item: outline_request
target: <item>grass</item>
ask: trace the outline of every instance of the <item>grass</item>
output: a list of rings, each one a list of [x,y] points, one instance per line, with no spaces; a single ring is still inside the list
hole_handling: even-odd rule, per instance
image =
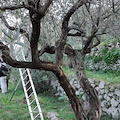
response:
[[[116,74],[112,73],[106,73],[95,71],[90,71],[86,70],[86,73],[87,77],[91,79],[102,80],[106,82],[108,82],[115,85],[116,84],[120,84],[120,76],[116,76]],[[63,68],[64,71],[67,76],[75,75],[75,71],[73,69]]]
[[[2,108],[0,110],[0,120],[30,120],[30,118],[28,108],[26,102],[23,98],[24,98],[24,92],[22,90],[18,89],[17,90],[11,102],[9,102],[15,87],[15,86],[11,85],[13,84],[11,83],[10,82],[9,87],[8,93],[4,94],[2,94],[0,93]],[[57,112],[59,116],[62,120],[75,120],[75,117],[71,108],[68,102],[68,101],[62,99],[61,101],[58,97],[51,96],[45,93],[43,93],[38,95],[38,99],[39,99],[43,114],[45,115],[43,116],[46,116],[47,112]],[[47,120],[46,117],[45,118],[45,120]]]
[[[23,98],[24,98],[24,92],[18,88],[11,102],[9,102],[15,87],[12,83],[10,83],[8,93],[4,94],[0,94],[1,99],[2,107],[0,110],[0,120],[30,120],[30,118],[28,108],[26,102]],[[59,116],[60,119],[65,120],[76,120],[72,110],[67,100],[63,99],[59,99],[58,97],[52,96],[45,92],[45,93],[40,94],[38,95],[38,99],[39,99],[43,114],[45,118],[45,120],[47,120],[45,116],[46,116],[47,112],[57,112]],[[102,115],[101,120],[119,120],[120,118],[116,119],[118,118],[113,119],[111,116]]]
[[[107,73],[92,71],[86,71],[86,75],[87,73],[88,78],[100,80],[104,80],[106,82],[110,82],[112,84],[118,84],[119,83],[120,85],[120,76],[116,76],[115,74],[111,73]]]
[[[18,88],[11,102],[10,103],[10,99],[14,90],[15,87],[11,81],[9,84],[9,89],[7,94],[1,94],[0,92],[0,95],[2,107],[0,110],[0,120],[30,120],[30,118],[28,108],[26,102],[23,98],[24,98],[24,92]],[[38,97],[44,115],[45,117],[48,111],[49,112],[57,112],[59,114],[59,118],[63,120],[75,120],[75,117],[73,112],[70,106],[68,101],[65,99],[59,99],[60,97],[51,96],[45,92],[46,93],[39,94]],[[86,71],[87,76],[92,79],[104,80],[104,81],[116,84],[119,83],[120,83],[120,76],[118,77],[117,78],[114,74],[100,73],[101,72]],[[69,76],[74,75],[75,75],[75,73],[73,69],[70,69],[64,68],[65,73]],[[101,120],[120,120],[120,118],[116,119],[118,118],[113,119],[111,116],[102,115]],[[47,120],[46,117],[45,118],[45,120]]]

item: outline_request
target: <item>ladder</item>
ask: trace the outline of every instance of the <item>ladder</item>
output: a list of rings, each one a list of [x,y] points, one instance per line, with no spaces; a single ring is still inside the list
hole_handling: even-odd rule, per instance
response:
[[[31,115],[31,120],[44,120],[41,108],[40,107],[40,106],[36,92],[32,79],[30,72],[28,68],[22,69],[24,68],[19,68],[19,71],[23,87],[27,103],[29,111],[30,117]],[[23,60],[26,61],[26,59],[22,50],[23,49],[18,50],[21,51],[22,55],[20,54],[21,55],[16,55],[16,59],[19,60],[21,60],[20,56],[21,57],[22,57]],[[16,52],[19,53],[21,52]]]

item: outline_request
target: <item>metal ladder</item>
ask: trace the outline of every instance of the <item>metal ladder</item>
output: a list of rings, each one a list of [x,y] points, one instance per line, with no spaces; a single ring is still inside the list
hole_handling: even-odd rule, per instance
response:
[[[40,106],[36,92],[32,79],[30,72],[28,68],[24,69],[23,68],[19,68],[19,71],[23,87],[27,103],[29,111],[31,118],[31,120],[44,120],[42,112]],[[22,54],[22,59],[25,61],[26,61],[24,54],[22,50],[22,49],[20,50]],[[15,59],[20,60],[19,57],[21,57],[21,55],[15,57],[17,58]]]

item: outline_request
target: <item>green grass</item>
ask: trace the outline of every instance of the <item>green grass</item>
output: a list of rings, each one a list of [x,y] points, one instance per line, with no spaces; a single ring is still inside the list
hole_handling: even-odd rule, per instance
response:
[[[87,77],[91,79],[102,80],[106,82],[108,82],[115,85],[116,84],[120,84],[120,76],[116,76],[116,74],[112,73],[107,73],[95,71],[90,71],[86,70],[86,73]],[[75,75],[75,71],[72,69],[67,68],[63,68],[64,71],[67,76],[70,77],[71,75]]]
[[[0,94],[2,104],[2,108],[0,108],[0,120],[30,120],[30,118],[28,108],[26,103],[24,99],[24,92],[18,88],[11,102],[9,102],[10,99],[14,90],[15,86],[13,86],[10,82],[8,93],[4,94]],[[58,97],[52,96],[46,93],[43,93],[38,95],[38,99],[39,99],[43,114],[45,118],[45,120],[47,120],[46,117],[47,112],[57,112],[59,114],[59,118],[61,118],[63,120],[76,120],[72,110],[67,100],[65,99],[59,99]],[[101,118],[101,120],[120,120],[116,118],[114,119],[110,116],[103,115]]]
[[[22,90],[18,89],[17,90],[11,102],[9,102],[15,87],[16,86],[13,86],[10,82],[9,87],[8,93],[4,94],[0,93],[2,108],[0,108],[0,120],[30,120],[30,118],[28,108],[26,103],[24,99],[23,100],[24,96],[24,92]],[[68,102],[68,101],[62,99],[61,101],[58,97],[51,96],[45,93],[43,93],[38,95],[38,99],[39,99],[43,114],[45,115],[43,116],[46,116],[47,112],[57,112],[59,114],[59,118],[63,119],[64,120],[75,120],[75,117],[71,108]],[[47,120],[46,117],[45,118],[45,120]]]
[[[118,84],[119,83],[120,85],[120,76],[116,76],[115,74],[111,73],[107,73],[92,71],[86,71],[86,73],[88,77],[89,78],[93,79],[102,80],[106,82],[110,82],[112,84]]]

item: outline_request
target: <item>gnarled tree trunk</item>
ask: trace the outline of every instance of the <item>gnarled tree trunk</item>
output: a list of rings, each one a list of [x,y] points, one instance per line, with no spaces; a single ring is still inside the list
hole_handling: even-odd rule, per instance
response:
[[[77,96],[76,97],[75,91],[71,85],[70,85],[69,81],[65,75],[62,68],[58,68],[60,69],[54,71],[54,73],[58,78],[58,80],[61,86],[64,90],[66,94],[69,99],[71,105],[75,114],[77,120],[88,120],[88,119],[84,110],[82,106],[81,102]]]
[[[100,120],[101,114],[101,107],[99,98],[97,92],[94,87],[92,87],[87,77],[86,76],[84,66],[84,61],[85,55],[81,52],[83,51],[76,51],[76,53],[75,57],[72,58],[73,62],[73,65],[76,72],[76,75],[79,81],[80,85],[82,88],[84,92],[85,99],[84,104],[84,109],[86,113],[88,119],[91,120]]]

